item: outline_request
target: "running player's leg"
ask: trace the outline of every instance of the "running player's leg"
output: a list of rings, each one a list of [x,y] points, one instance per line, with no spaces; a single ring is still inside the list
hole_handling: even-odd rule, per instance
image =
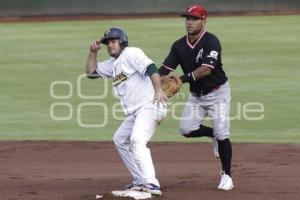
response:
[[[158,108],[155,104],[149,103],[141,108],[136,115],[136,119],[133,128],[132,134],[130,140],[130,147],[133,153],[136,162],[139,168],[146,183],[151,183],[157,185],[155,186],[160,186],[159,182],[156,177],[153,163],[151,155],[150,150],[147,146],[148,141],[150,140],[154,133],[157,127],[162,121],[165,118],[167,110],[164,108]]]
[[[180,123],[180,132],[183,136],[188,137],[203,137],[201,136],[213,137],[213,129],[209,127],[207,127],[201,124],[207,113],[205,109],[201,104],[200,100],[196,97],[192,95],[190,95],[189,99],[185,105],[185,106],[182,113]]]
[[[228,82],[223,85],[217,90],[213,92],[213,99],[209,100],[212,102],[208,109],[208,113],[212,118],[212,122],[213,126],[214,134],[218,141],[219,151],[220,158],[222,163],[222,167],[226,174],[231,175],[231,164],[232,150],[231,143],[229,139],[230,133],[230,102],[231,100],[229,83]]]
[[[232,152],[231,143],[229,139],[230,133],[229,129],[230,127],[229,111],[230,109],[230,102],[219,102],[221,103],[214,104],[210,110],[209,109],[209,114],[212,118],[213,127],[214,131],[214,135],[217,139],[218,143],[219,153],[222,165],[223,171],[230,176],[231,174],[231,162]]]
[[[132,115],[128,117],[127,117],[124,122],[123,122],[115,133],[113,139],[115,146],[117,149],[125,165],[133,177],[133,184],[139,185],[144,183],[142,173],[136,163],[133,155],[131,151],[130,150],[130,138],[135,119],[136,118]]]
[[[208,112],[212,119],[214,132],[214,136],[216,137],[218,142],[219,154],[222,166],[222,170],[223,170],[220,183],[217,189],[229,190],[233,188],[233,183],[231,177],[231,170],[232,148],[231,143],[229,138],[230,134],[230,96],[230,89],[228,85],[221,89],[222,90],[217,92],[216,96],[215,103],[209,107]]]

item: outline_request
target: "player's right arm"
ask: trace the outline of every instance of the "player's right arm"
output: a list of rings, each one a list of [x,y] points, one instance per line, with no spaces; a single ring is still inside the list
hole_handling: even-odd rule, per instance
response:
[[[175,70],[179,63],[177,52],[175,46],[176,43],[175,42],[172,46],[170,51],[168,55],[165,59],[162,65],[159,69],[159,73],[161,76],[165,76],[169,74],[171,72],[175,71]]]
[[[91,42],[90,46],[90,50],[87,58],[86,65],[86,71],[87,77],[92,78],[96,78],[97,72],[96,73],[97,63],[97,53],[100,48],[100,41],[96,40],[96,41]]]

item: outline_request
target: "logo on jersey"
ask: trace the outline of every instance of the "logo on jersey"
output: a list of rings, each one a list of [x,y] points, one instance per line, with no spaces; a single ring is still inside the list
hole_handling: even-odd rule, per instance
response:
[[[196,59],[196,63],[198,63],[200,57],[202,60],[203,48],[201,48],[198,53]]]
[[[113,86],[117,86],[118,85],[122,82],[128,79],[128,78],[122,71],[119,75],[118,73],[114,78],[113,76]]]
[[[212,51],[209,53],[211,54],[206,57],[210,58],[208,57],[213,58],[217,60],[218,54],[218,52],[216,51]]]

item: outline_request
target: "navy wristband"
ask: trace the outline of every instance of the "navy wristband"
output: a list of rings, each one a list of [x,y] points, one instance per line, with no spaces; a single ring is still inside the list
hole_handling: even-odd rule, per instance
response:
[[[185,74],[181,76],[180,77],[180,78],[183,83],[187,82],[191,82],[195,81],[193,77],[192,73],[187,73],[189,74]]]

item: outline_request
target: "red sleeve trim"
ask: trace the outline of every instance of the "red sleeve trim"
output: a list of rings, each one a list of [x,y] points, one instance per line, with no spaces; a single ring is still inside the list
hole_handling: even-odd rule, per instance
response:
[[[209,67],[213,69],[216,68],[212,65],[206,64],[201,64],[208,67]]]
[[[175,71],[175,70],[163,64],[162,65],[163,67],[171,71]]]

